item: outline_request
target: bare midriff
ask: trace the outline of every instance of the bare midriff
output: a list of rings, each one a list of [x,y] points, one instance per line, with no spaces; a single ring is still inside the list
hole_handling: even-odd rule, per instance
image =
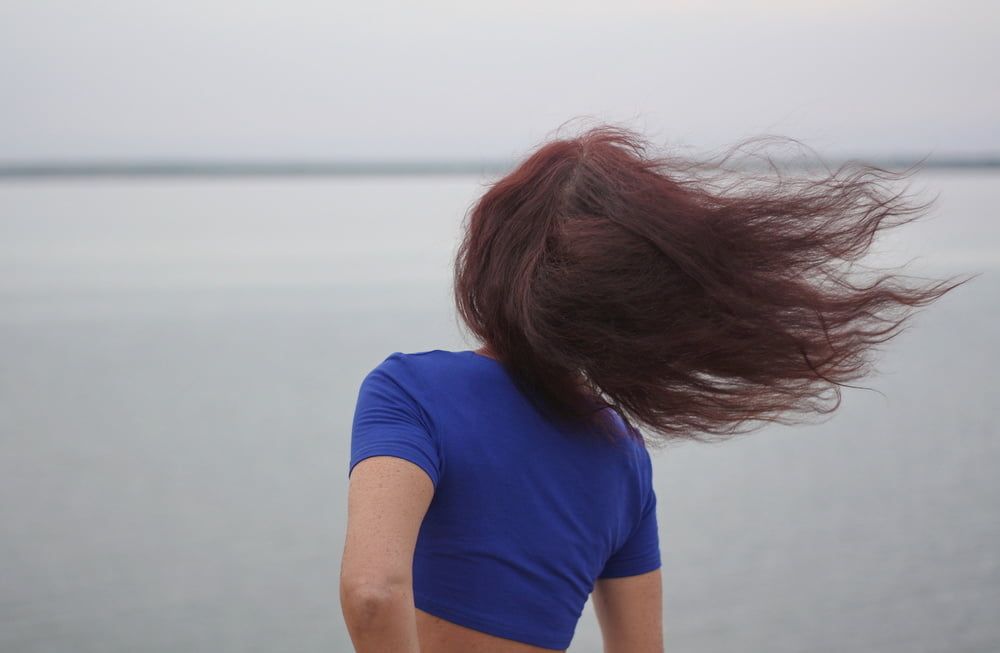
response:
[[[538,647],[517,641],[499,637],[453,623],[416,608],[416,620],[421,653],[553,653],[556,649]]]

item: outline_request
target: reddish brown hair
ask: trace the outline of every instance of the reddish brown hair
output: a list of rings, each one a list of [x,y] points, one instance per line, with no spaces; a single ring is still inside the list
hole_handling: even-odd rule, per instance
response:
[[[931,203],[916,204],[887,185],[910,174],[852,162],[814,176],[805,169],[792,177],[773,164],[764,174],[726,166],[750,145],[771,144],[777,139],[752,139],[734,146],[721,159],[700,161],[668,156],[648,156],[644,140],[629,129],[602,124],[574,137],[546,141],[504,177],[492,184],[469,212],[455,262],[454,291],[459,317],[501,360],[528,396],[550,417],[600,425],[599,432],[608,435],[605,406],[614,408],[637,439],[642,425],[665,441],[674,438],[717,439],[754,430],[768,422],[794,423],[791,413],[832,413],[841,403],[840,385],[871,373],[874,347],[898,334],[915,308],[929,303],[968,280],[905,285],[900,281],[912,277],[880,271],[866,284],[849,281],[854,265],[868,250],[878,231],[917,219]]]

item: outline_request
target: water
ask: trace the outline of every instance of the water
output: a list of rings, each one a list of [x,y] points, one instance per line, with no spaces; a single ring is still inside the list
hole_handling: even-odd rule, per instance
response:
[[[361,376],[390,352],[467,348],[449,302],[449,266],[462,216],[483,187],[476,177],[446,178],[4,183],[0,195],[0,650],[30,653],[62,651],[349,651],[336,585],[344,532],[350,418]],[[912,268],[928,275],[984,270],[985,274],[928,309],[881,355],[880,374],[861,383],[879,392],[846,389],[842,408],[829,421],[796,427],[775,426],[721,445],[683,444],[655,454],[668,651],[1000,651],[1000,451],[995,366],[1000,352],[995,325],[1000,318],[1000,175],[968,171],[925,173],[919,184],[942,195],[935,213],[888,242],[883,256],[921,257]],[[570,651],[601,651],[599,631],[589,602]]]

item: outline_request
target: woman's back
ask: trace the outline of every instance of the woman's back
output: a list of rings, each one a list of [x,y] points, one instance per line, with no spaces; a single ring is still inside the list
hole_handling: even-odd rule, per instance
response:
[[[355,417],[352,465],[368,455],[351,478],[349,521],[342,586],[354,627],[351,638],[373,642],[364,650],[386,650],[386,642],[405,641],[415,651],[412,608],[447,619],[468,628],[547,648],[565,649],[590,590],[609,653],[659,649],[660,594],[655,504],[647,446],[675,439],[716,440],[837,409],[841,387],[872,372],[871,352],[900,332],[914,309],[936,300],[966,280],[908,284],[903,276],[876,269],[876,279],[854,277],[877,232],[912,221],[926,208],[884,184],[907,176],[855,163],[791,179],[776,165],[739,171],[740,146],[713,163],[650,155],[640,135],[614,126],[599,126],[576,137],[544,143],[487,190],[470,209],[455,257],[453,294],[462,324],[498,358],[439,350],[390,356],[364,380]],[[643,434],[641,443],[625,436],[618,444],[555,426],[586,422],[602,404],[625,435]],[[510,650],[478,639],[463,650]]]
[[[635,576],[660,568],[656,512],[649,454],[641,444],[624,436],[616,442],[569,431],[544,418],[521,392],[498,360],[469,351],[434,350],[414,353],[392,353],[365,377],[360,389],[353,426],[350,468],[365,458],[378,455],[401,456],[425,469],[436,489],[420,529],[413,560],[413,596],[423,630],[429,634],[436,617],[465,628],[547,649],[566,649],[596,579]],[[454,630],[443,641],[455,641]]]

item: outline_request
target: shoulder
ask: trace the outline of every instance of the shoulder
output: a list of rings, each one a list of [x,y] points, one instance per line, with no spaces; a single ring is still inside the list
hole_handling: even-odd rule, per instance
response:
[[[475,365],[472,352],[435,349],[431,350],[405,352],[395,351],[387,355],[376,365],[368,371],[363,382],[373,379],[392,382],[416,398],[422,400],[431,399],[450,383],[460,379],[468,378],[465,371]]]
[[[645,445],[639,434],[634,427],[630,427],[622,416],[618,409],[613,406],[607,406],[602,410],[605,410],[621,436],[620,442],[624,443],[628,443],[630,451],[634,453],[641,449],[645,450]]]
[[[451,369],[468,364],[467,352],[456,352],[436,349],[420,351],[408,352],[396,351],[389,354],[368,373],[383,373],[398,377],[398,380],[415,380],[422,376],[431,375],[438,371]]]
[[[641,433],[628,425],[617,410],[612,407],[607,408],[622,435],[618,442],[626,451],[626,455],[631,466],[639,478],[650,479],[652,472],[652,462],[650,452]],[[630,431],[635,437],[629,436]]]

